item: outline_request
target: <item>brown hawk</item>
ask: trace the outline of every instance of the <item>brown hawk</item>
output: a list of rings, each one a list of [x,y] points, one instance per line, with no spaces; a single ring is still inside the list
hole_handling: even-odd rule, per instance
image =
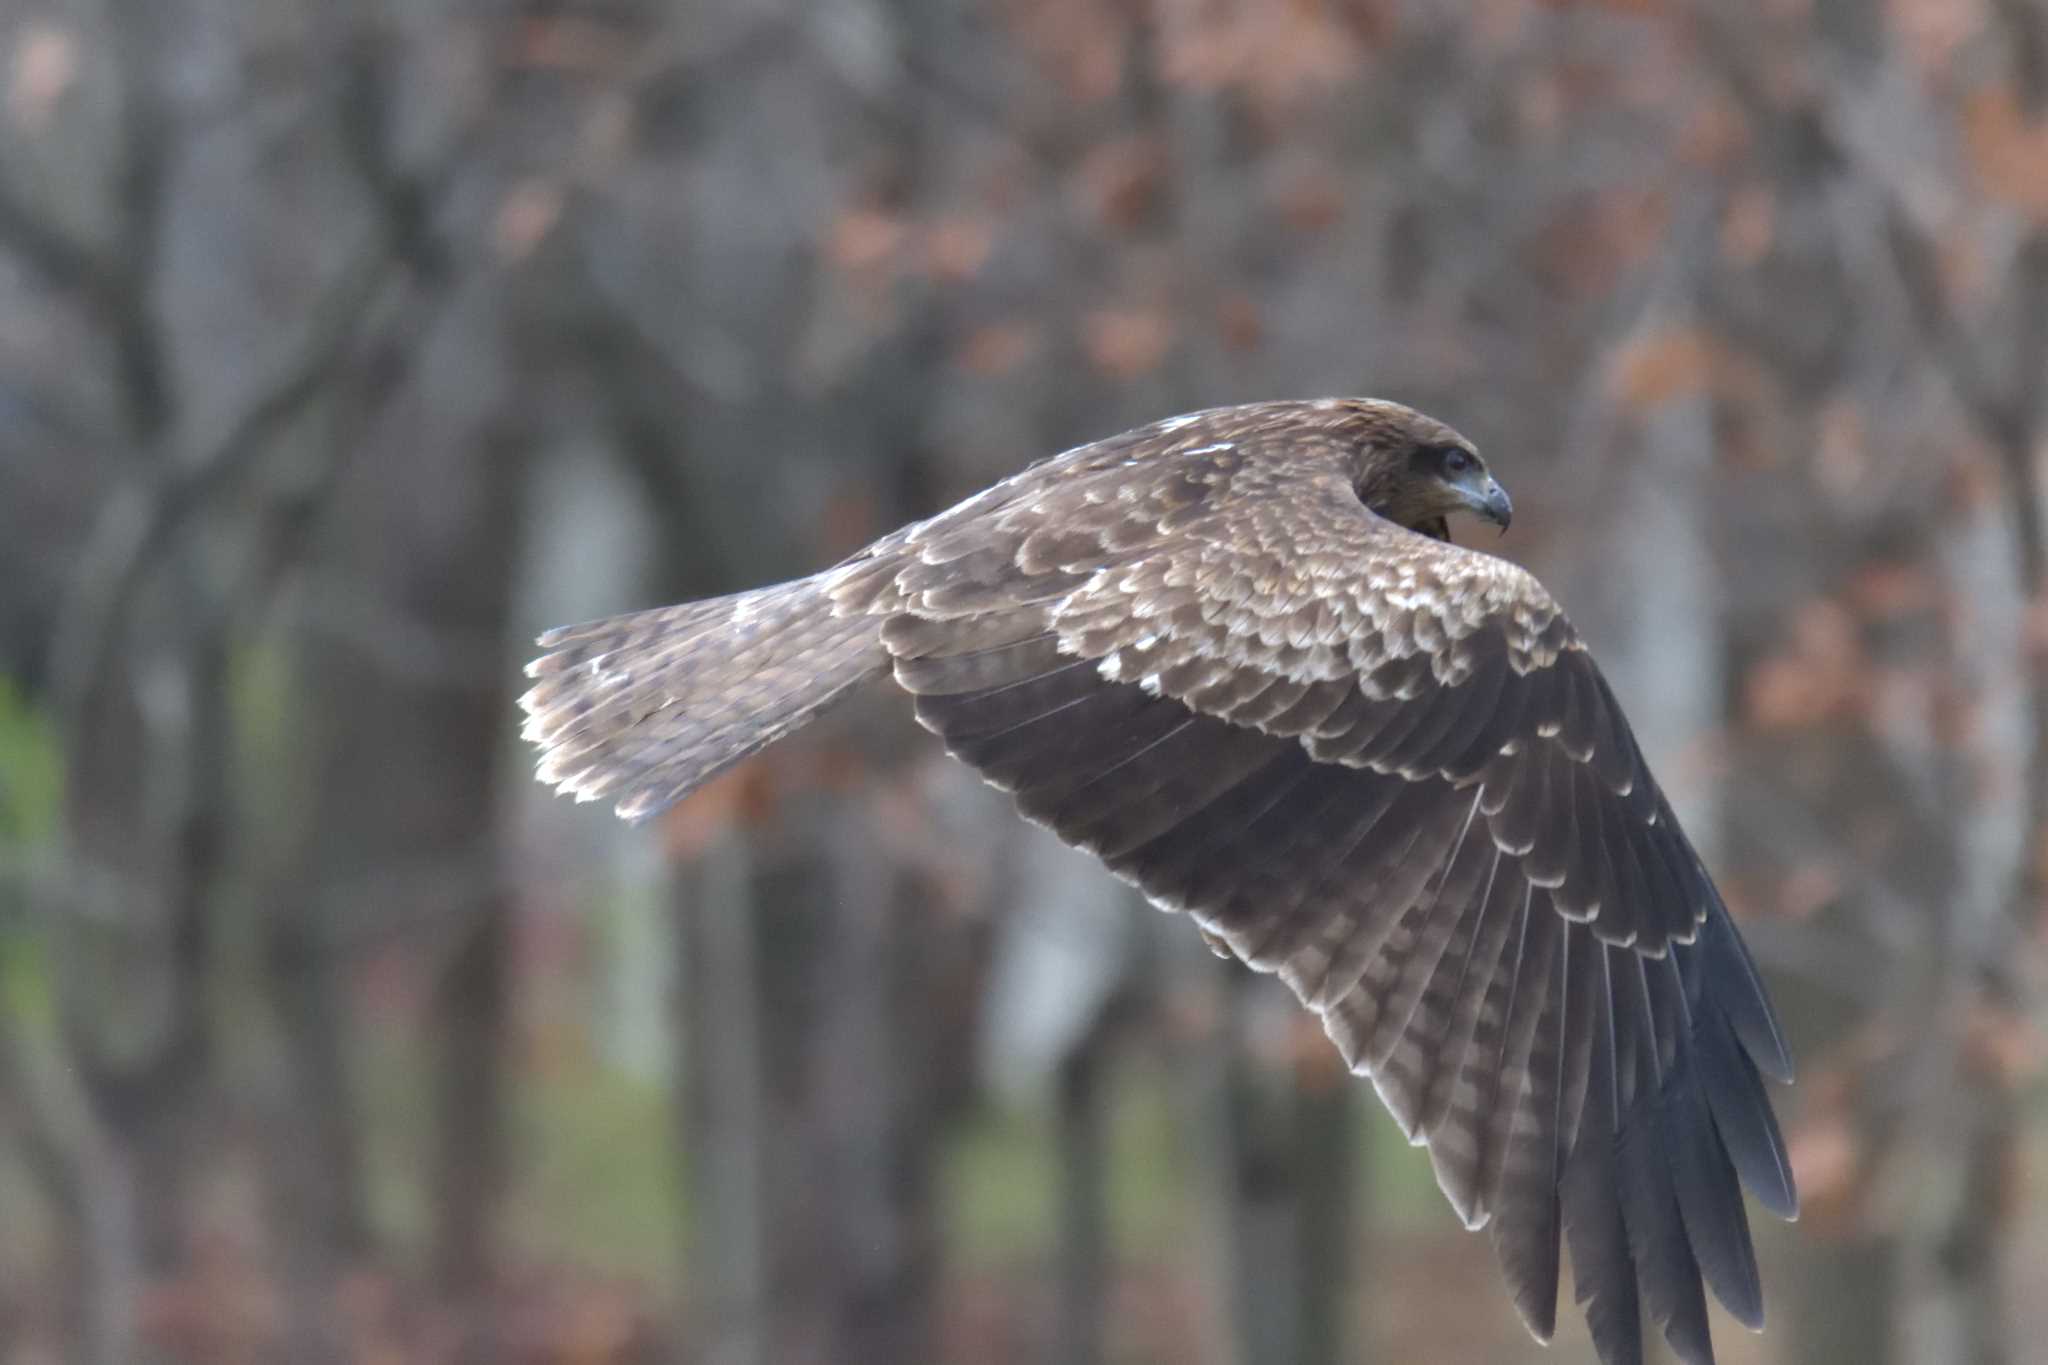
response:
[[[1561,1235],[1601,1358],[1613,1365],[1641,1360],[1644,1310],[1686,1362],[1712,1361],[1703,1282],[1740,1322],[1760,1327],[1763,1302],[1740,1188],[1783,1217],[1795,1215],[1794,1182],[1760,1072],[1789,1081],[1791,1060],[1754,965],[1593,660],[1549,594],[1521,567],[1448,541],[1446,517],[1467,510],[1506,528],[1512,506],[1469,442],[1441,423],[1387,401],[1337,399],[1253,404],[1180,416],[1055,456],[808,579],[547,632],[523,702],[543,781],[641,819],[807,721],[860,684],[887,674],[912,697],[918,719],[1019,806],[1257,970],[1276,973],[1316,1012],[1354,1072],[1368,1076],[1468,1227],[1488,1229],[1518,1311],[1539,1340],[1553,1332]]]

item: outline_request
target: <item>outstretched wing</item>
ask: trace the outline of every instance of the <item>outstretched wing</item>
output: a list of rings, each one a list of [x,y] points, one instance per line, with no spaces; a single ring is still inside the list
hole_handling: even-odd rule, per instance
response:
[[[1606,683],[1548,594],[1516,566],[1392,527],[1309,461],[1247,460],[1225,441],[1164,461],[1095,469],[909,530],[896,556],[848,569],[836,586],[843,609],[883,613],[883,641],[923,723],[1039,820],[1294,989],[1417,1144],[1427,1144],[1440,1185],[1468,1226],[1488,1226],[1519,1312],[1539,1339],[1553,1329],[1561,1233],[1604,1361],[1640,1360],[1643,1307],[1686,1361],[1712,1360],[1701,1280],[1744,1324],[1760,1325],[1763,1308],[1740,1185],[1784,1217],[1795,1212],[1794,1184],[1758,1068],[1787,1080],[1791,1065],[1757,975],[1710,880],[1655,783]]]

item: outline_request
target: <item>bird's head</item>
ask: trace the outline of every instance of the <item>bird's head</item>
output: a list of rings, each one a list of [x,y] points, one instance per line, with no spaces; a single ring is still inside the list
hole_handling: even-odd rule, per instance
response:
[[[1453,514],[1470,512],[1506,531],[1512,517],[1512,502],[1469,440],[1444,424],[1401,405],[1379,401],[1361,401],[1347,405],[1358,437],[1355,485],[1361,498],[1374,512],[1405,527],[1442,539],[1448,539],[1447,521]]]

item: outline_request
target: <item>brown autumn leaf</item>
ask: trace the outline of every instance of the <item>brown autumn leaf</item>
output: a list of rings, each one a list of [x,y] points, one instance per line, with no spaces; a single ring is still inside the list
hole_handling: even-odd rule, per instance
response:
[[[1800,1195],[1801,1223],[1825,1237],[1841,1237],[1853,1231],[1859,1219],[1868,1176],[1864,1146],[1848,1113],[1839,1110],[1815,1114],[1792,1130],[1785,1147]]]
[[[1749,724],[1763,731],[1809,727],[1864,708],[1869,685],[1855,617],[1839,603],[1823,598],[1811,601],[1795,613],[1787,646],[1753,665],[1744,681],[1744,713]]]
[[[1263,340],[1264,328],[1258,303],[1249,292],[1233,289],[1224,295],[1217,307],[1219,325],[1225,346],[1234,351],[1249,351],[1257,349]]]
[[[1826,908],[1841,896],[1843,888],[1841,876],[1834,868],[1823,862],[1810,861],[1792,870],[1779,884],[1776,908],[1777,917],[1793,920],[1805,919]]]
[[[6,99],[7,114],[25,133],[36,134],[46,129],[57,102],[75,85],[79,63],[77,39],[71,32],[54,24],[39,21],[27,24],[17,38],[8,77]]]
[[[1852,613],[1831,598],[1816,597],[1803,604],[1793,615],[1791,629],[1795,645],[1801,654],[1841,675],[1859,672],[1865,662],[1857,623]]]
[[[1705,393],[1711,388],[1720,350],[1719,343],[1705,331],[1691,327],[1676,327],[1635,336],[1623,343],[1609,360],[1610,389],[1618,406],[1639,414],[1678,398]]]
[[[1316,1016],[1305,1011],[1297,1011],[1292,1014],[1288,1036],[1291,1067],[1298,1086],[1304,1093],[1327,1094],[1341,1085],[1351,1084],[1354,1079]]]
[[[775,771],[777,759],[757,757],[743,762],[682,798],[661,817],[663,851],[674,861],[688,861],[701,856],[732,829],[755,828],[771,823],[780,805],[780,786]]]
[[[963,282],[978,275],[992,254],[996,236],[994,223],[988,216],[977,214],[955,214],[940,218],[929,226],[924,233],[923,265],[934,278],[951,283]]]
[[[1664,244],[1671,211],[1667,189],[1655,183],[1633,183],[1577,196],[1531,240],[1531,264],[1574,296],[1601,292],[1626,273],[1639,266]]]
[[[1722,871],[1715,879],[1723,903],[1736,921],[1748,922],[1762,918],[1766,912],[1760,908],[1763,902],[1749,878],[1733,871]]]
[[[1985,448],[1972,442],[1958,441],[1947,450],[1945,487],[1950,506],[1957,511],[1972,512],[1990,508],[2001,502],[2004,496],[2004,477],[1995,458]]]
[[[1952,751],[1972,749],[1977,745],[1987,719],[1983,697],[1950,674],[1944,673],[1933,679],[1928,692],[1928,708],[1930,727],[1937,743]]]
[[[1341,24],[1365,47],[1375,49],[1382,47],[1396,35],[1400,25],[1400,0],[1336,0],[1331,8],[1334,19]]]
[[[1050,77],[1071,101],[1090,105],[1111,98],[1120,86],[1139,15],[1138,6],[1104,5],[1097,0],[1007,0],[1003,7],[1006,21]]]
[[[1282,220],[1293,230],[1304,233],[1318,233],[1333,227],[1341,220],[1344,210],[1343,185],[1337,172],[1325,163],[1287,177],[1274,194],[1274,204]]]
[[[1719,228],[1719,239],[1722,256],[1732,265],[1743,268],[1754,266],[1768,254],[1775,239],[1776,225],[1776,197],[1770,186],[1761,180],[1750,180],[1735,191],[1724,208]]]
[[[1888,620],[1931,611],[1940,604],[1941,586],[1925,565],[1904,561],[1876,561],[1857,567],[1845,585],[1844,595],[1853,609],[1866,618]]]
[[[1741,157],[1751,139],[1748,122],[1735,102],[1715,91],[1704,96],[1694,103],[1678,135],[1676,160],[1684,166],[1702,169],[1715,169],[1729,166]]]
[[[1932,75],[1943,71],[1961,45],[1985,30],[1990,17],[1982,0],[1886,0],[1888,27],[1902,49],[1924,74]]]
[[[824,255],[839,269],[852,273],[872,271],[893,262],[909,230],[900,216],[872,206],[860,205],[847,208],[835,218],[827,230]]]
[[[1969,1068],[2010,1092],[2019,1090],[2040,1076],[2044,1061],[2043,1040],[2039,1026],[2027,1014],[1996,1002],[1980,999],[1972,1003],[1966,1022],[1963,1054]]]
[[[2031,854],[2035,885],[2040,888],[2048,889],[2048,825],[2034,831]],[[2048,903],[2034,905],[2034,929],[2037,936],[2048,935]]]
[[[532,69],[584,73],[615,67],[633,51],[628,35],[619,25],[571,15],[549,15],[524,18],[515,28],[507,50],[506,63],[515,69]]]
[[[1960,309],[1980,306],[2003,285],[2005,277],[1981,236],[1964,221],[1958,221],[1932,237],[1933,261],[1938,286],[1943,296]]]
[[[1964,138],[1976,177],[1988,195],[2027,213],[2038,223],[2048,223],[2048,119],[2029,119],[2021,108],[2013,91],[2001,85],[1978,89],[1965,100],[1963,112]]]
[[[1021,320],[1008,320],[986,324],[974,329],[963,338],[954,355],[954,363],[967,372],[986,377],[994,377],[1012,372],[1031,358],[1039,349],[1040,333],[1035,324]]]
[[[1092,149],[1082,160],[1076,172],[1076,186],[1090,214],[1107,229],[1127,232],[1141,227],[1155,217],[1167,179],[1168,161],[1164,145],[1157,137],[1141,134],[1110,140]]]
[[[1133,307],[1095,309],[1083,318],[1080,333],[1084,351],[1099,369],[1118,378],[1129,379],[1154,371],[1166,356],[1172,340],[1172,326],[1167,318],[1155,310]]]
[[[1807,728],[1821,722],[1833,711],[1836,694],[1825,677],[1808,662],[1792,656],[1780,655],[1763,659],[1751,668],[1744,684],[1744,707],[1747,723],[1760,731]]]
[[[1814,459],[1814,475],[1817,486],[1839,504],[1850,504],[1866,488],[1870,463],[1863,412],[1860,403],[1844,394],[1831,399],[1821,409],[1818,438]]]
[[[2048,659],[2048,597],[2036,597],[2028,603],[2023,611],[2021,629],[2021,643],[2028,658],[2037,664]]]
[[[588,1289],[572,1297],[567,1305],[554,1314],[550,1357],[567,1365],[602,1365],[631,1359],[647,1331],[641,1306],[622,1290],[609,1286]]]
[[[1332,14],[1328,6],[1313,1],[1276,7],[1267,0],[1221,0],[1217,3],[1182,3],[1164,27],[1159,45],[1161,73],[1169,83],[1203,91],[1236,90],[1269,116],[1295,110],[1362,76],[1369,45],[1368,32]]]
[[[1664,0],[1542,0],[1549,7],[1559,9],[1582,8],[1600,8],[1624,14],[1647,15],[1661,13],[1665,7]]]
[[[851,553],[872,540],[884,530],[872,484],[857,480],[849,480],[836,485],[826,498],[818,518],[816,542],[823,553],[835,558]]]
[[[498,258],[508,264],[524,260],[547,238],[559,221],[566,199],[561,186],[549,180],[531,178],[514,185],[500,204],[493,221],[492,242]]]

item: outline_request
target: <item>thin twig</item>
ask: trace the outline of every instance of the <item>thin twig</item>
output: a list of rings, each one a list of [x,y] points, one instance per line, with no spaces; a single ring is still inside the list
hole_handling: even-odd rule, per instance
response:
[[[272,439],[301,409],[354,339],[391,261],[381,239],[359,252],[315,310],[296,353],[282,364],[208,453],[193,460],[174,460],[154,491],[126,490],[109,499],[89,536],[72,589],[60,614],[52,652],[53,686],[70,734],[88,713],[132,601],[154,563],[188,521],[238,482],[268,450]]]

